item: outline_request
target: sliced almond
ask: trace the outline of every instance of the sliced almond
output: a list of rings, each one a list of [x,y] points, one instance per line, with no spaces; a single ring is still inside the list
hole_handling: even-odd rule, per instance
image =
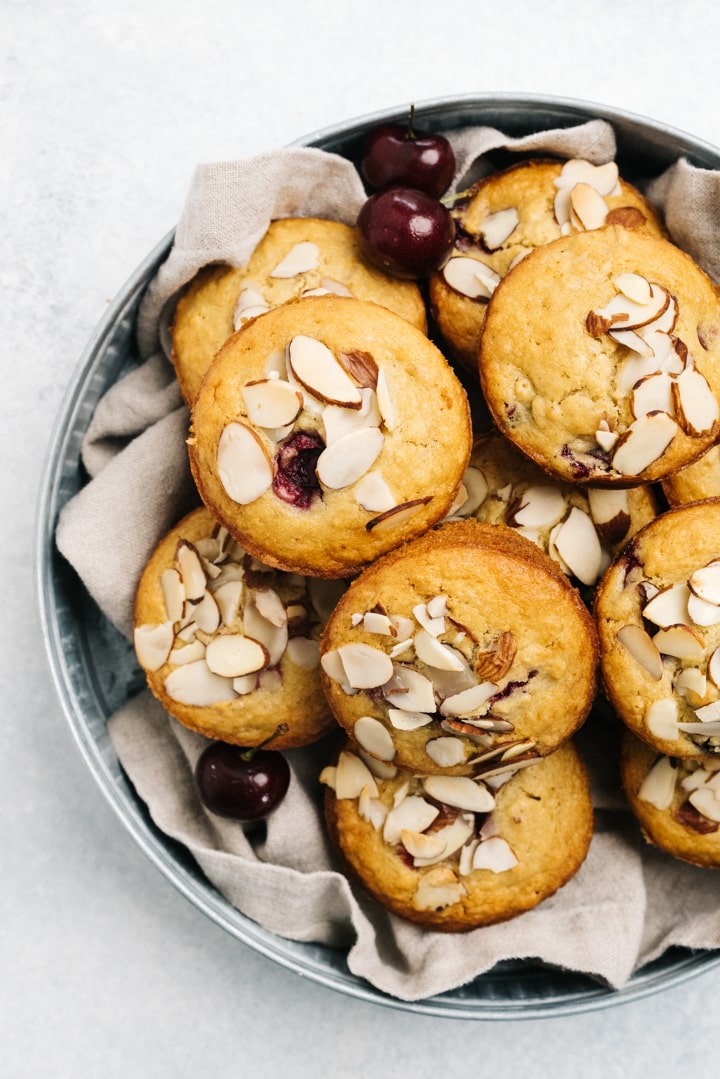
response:
[[[491,251],[499,249],[515,230],[519,222],[519,216],[516,207],[510,207],[491,214],[485,218],[477,230],[486,248]]]
[[[720,623],[720,606],[702,599],[693,593],[691,593],[688,599],[688,615],[691,621],[699,626],[710,626]]]
[[[390,619],[386,614],[376,611],[371,611],[366,613],[362,616],[363,628],[370,633],[377,633],[386,636],[394,636],[394,628]]]
[[[359,480],[372,466],[383,448],[384,436],[377,427],[355,429],[324,448],[318,459],[316,469],[318,478],[323,485],[332,490],[338,490],[350,486]]]
[[[315,243],[308,241],[302,241],[294,245],[283,259],[275,267],[268,275],[272,278],[290,278],[317,269],[320,255],[319,248]]]
[[[420,878],[413,900],[413,907],[418,910],[440,910],[460,902],[467,893],[465,888],[449,866],[438,866],[431,869]]]
[[[393,664],[389,657],[381,650],[361,642],[356,642],[340,646],[337,650],[347,681],[352,688],[359,689],[368,689],[383,686],[393,678]]]
[[[673,387],[676,383],[672,376],[662,371],[648,375],[641,379],[634,385],[630,397],[630,406],[633,415],[636,419],[651,412],[663,411],[671,415],[675,414]]]
[[[716,687],[720,688],[720,647],[716,647],[710,656],[707,667],[707,672],[709,677]]]
[[[241,389],[250,422],[256,426],[267,428],[279,428],[293,423],[303,407],[303,396],[286,382],[280,379],[269,378],[248,383]]]
[[[631,524],[627,491],[623,489],[613,489],[591,488],[587,491],[590,513],[596,528],[605,542],[613,546],[621,542],[627,534]]]
[[[649,635],[641,626],[630,624],[621,628],[617,635],[618,639],[634,658],[655,681],[662,679],[663,669],[662,658],[657,646]]]
[[[610,326],[607,331],[610,337],[617,343],[629,349],[639,357],[645,360],[652,360],[651,369],[656,370],[659,365],[657,358],[651,344],[635,329],[617,329]]]
[[[414,646],[417,657],[424,663],[439,670],[460,672],[464,670],[464,664],[455,651],[442,644],[438,639],[421,628],[414,636]]]
[[[170,654],[174,639],[174,631],[173,622],[169,621],[158,625],[145,624],[135,627],[133,634],[133,642],[138,661],[144,670],[151,672],[159,670],[166,662]]]
[[[340,364],[331,350],[323,343],[315,338],[305,335],[298,335],[290,341],[288,348],[288,364],[298,382],[317,399],[324,402],[358,410],[362,404],[362,398],[357,386]]]
[[[443,850],[433,857],[416,857],[414,863],[416,867],[423,867],[431,865],[442,859],[447,859],[462,847],[474,834],[474,818],[473,814],[459,813],[450,824],[431,833],[443,842]]]
[[[185,591],[180,573],[175,568],[166,568],[160,576],[160,583],[164,601],[167,619],[173,623],[180,621],[183,615],[185,600]]]
[[[382,421],[382,417],[377,402],[377,396],[371,388],[361,387],[359,392],[362,400],[360,409],[351,409],[336,405],[326,405],[321,412],[325,434],[325,440],[328,445],[354,430],[358,428],[379,427]]]
[[[611,320],[613,330],[638,329],[658,320],[669,307],[671,298],[669,292],[661,286],[650,283],[650,300],[646,303],[637,303],[621,293],[616,294],[605,306],[595,311],[597,315]]]
[[[715,701],[696,709],[695,713],[699,721],[703,723],[716,722],[720,721],[720,701]]]
[[[297,636],[289,639],[286,650],[289,660],[297,666],[304,670],[309,671],[316,669],[320,664],[319,642],[313,639]]]
[[[226,493],[235,502],[241,505],[249,504],[255,501],[270,487],[273,477],[273,465],[265,448],[254,431],[244,423],[230,422],[223,430],[218,443],[217,454],[217,465],[219,478]]]
[[[455,256],[448,260],[442,270],[443,277],[448,285],[457,292],[466,297],[473,300],[489,300],[502,279],[491,267],[479,260],[468,256]]]
[[[704,657],[704,646],[702,641],[691,628],[683,624],[678,624],[659,629],[652,639],[661,654],[668,655],[681,659],[691,661],[698,661]]]
[[[664,741],[675,741],[678,736],[678,706],[676,700],[672,698],[663,698],[658,700],[651,702],[646,711],[645,718],[645,723],[649,732],[655,737]]]
[[[665,810],[671,805],[674,797],[677,775],[677,769],[668,756],[661,756],[645,777],[638,791],[638,798],[660,810]]]
[[[210,670],[214,673],[229,678],[240,677],[260,670],[267,665],[269,655],[263,645],[249,637],[239,634],[220,634],[207,643],[205,659]]]
[[[387,844],[393,845],[400,841],[402,831],[409,830],[419,833],[423,832],[432,825],[439,813],[439,809],[418,795],[410,795],[394,806],[387,816],[383,830],[383,838]]]
[[[417,859],[432,860],[444,854],[446,847],[445,840],[434,834],[425,834],[404,829],[401,833],[401,842],[410,855]]]
[[[173,648],[169,655],[168,660],[173,666],[178,666],[204,658],[206,650],[205,644],[198,639],[187,644]]]
[[[214,595],[208,590],[206,590],[201,601],[194,607],[193,617],[198,629],[208,634],[214,634],[219,627],[221,619],[220,610]]]
[[[391,390],[387,374],[384,367],[378,373],[376,389],[377,401],[382,418],[383,424],[388,431],[394,431],[396,420],[395,409],[393,404]]]
[[[688,585],[692,593],[712,604],[720,605],[720,560],[715,559],[692,573],[688,581]]]
[[[658,372],[663,366],[654,353],[650,350],[649,355],[633,355],[623,361],[618,370],[617,379],[617,387],[619,392],[626,395],[631,393],[633,387],[646,377]],[[629,333],[634,333],[634,331],[625,331]]]
[[[193,545],[185,540],[180,540],[177,546],[175,559],[182,582],[184,594],[188,601],[194,604],[200,601],[205,593],[207,582],[207,577],[201,557]]]
[[[519,497],[520,506],[512,512],[512,520],[507,522],[525,527],[535,528],[551,527],[563,517],[567,510],[567,504],[565,498],[560,489],[552,485],[532,485],[525,489]]]
[[[687,625],[689,620],[688,615],[688,602],[690,591],[686,583],[678,583],[661,589],[646,603],[642,610],[643,618],[662,628],[680,623]]]
[[[433,637],[437,637],[444,633],[446,628],[446,622],[445,618],[447,611],[446,606],[435,615],[431,614],[427,603],[421,603],[413,607],[413,614],[418,622],[427,633]]]
[[[435,764],[443,768],[452,767],[462,763],[466,757],[465,745],[461,739],[451,736],[434,738],[425,744],[425,752]]]
[[[688,799],[698,812],[708,819],[720,823],[720,795],[717,791],[704,787],[691,792]]]
[[[360,817],[368,822],[374,827],[376,831],[381,831],[387,815],[388,809],[378,797],[374,797],[367,786],[360,793],[357,804],[357,810]]]
[[[613,467],[619,474],[627,476],[637,476],[662,457],[678,430],[675,420],[663,411],[649,413],[633,421],[620,438],[612,458]]]
[[[440,713],[445,716],[456,717],[464,717],[476,714],[485,707],[490,699],[498,690],[497,684],[490,682],[484,682],[446,698],[440,705]]]
[[[590,230],[602,227],[605,223],[608,210],[607,206],[603,198],[591,184],[579,182],[571,188],[570,195],[571,221],[573,213],[584,229]]]
[[[171,670],[165,681],[165,691],[174,700],[185,704],[202,707],[235,699],[237,695],[231,680],[211,672],[204,658]]]
[[[705,674],[697,667],[686,667],[679,670],[674,680],[674,690],[681,695],[686,695],[691,694],[700,699],[704,697],[707,687],[707,679]]]
[[[432,721],[433,716],[426,713],[406,711],[398,708],[388,708],[388,717],[392,725],[396,729],[406,731],[412,731],[428,725]]]
[[[288,640],[288,629],[286,621],[278,626],[269,621],[261,613],[256,604],[259,593],[251,593],[247,599],[243,612],[243,625],[245,634],[260,642],[267,650],[269,657],[268,665],[273,668],[280,662],[287,646]]]
[[[363,715],[353,725],[353,736],[360,746],[368,753],[384,761],[392,761],[397,753],[390,734],[382,723],[373,717]]]
[[[339,352],[337,358],[340,364],[360,387],[376,388],[378,376],[378,366],[374,358],[368,351],[354,350],[349,352]]]
[[[491,812],[495,806],[495,799],[488,789],[482,784],[468,777],[432,775],[424,778],[422,782],[424,789],[431,798],[438,802],[464,810],[481,813]]]
[[[560,174],[554,181],[556,187],[560,189],[571,188],[578,183],[590,184],[602,196],[616,193],[618,186],[618,165],[613,161],[597,166],[584,159],[573,158],[565,162]]]
[[[238,330],[245,322],[266,312],[270,309],[263,294],[256,284],[247,283],[240,291],[233,313],[233,329]]]
[[[226,626],[232,626],[238,616],[244,592],[244,584],[242,579],[226,580],[214,589],[213,593],[218,606],[222,623]]]
[[[383,695],[389,704],[401,710],[412,712],[434,713],[436,709],[435,697],[433,683],[424,675],[410,667],[396,664],[392,673],[392,677],[384,684]]]
[[[457,508],[456,513],[464,517],[474,514],[487,497],[488,491],[488,485],[484,473],[476,467],[468,466],[463,477],[462,485],[466,492],[466,500]]]
[[[367,511],[376,513],[389,511],[395,506],[397,501],[385,479],[379,471],[370,471],[360,478],[353,489],[354,496],[360,505]]]
[[[625,272],[617,275],[613,278],[613,283],[618,291],[639,305],[646,305],[650,303],[652,298],[652,291],[651,286],[647,279],[638,273],[632,272]]]
[[[672,386],[672,394],[678,423],[685,433],[691,436],[697,436],[711,430],[717,422],[720,412],[717,400],[704,376],[694,368],[686,368],[675,379]]]
[[[279,628],[286,625],[288,619],[286,609],[280,597],[274,589],[266,588],[253,591],[253,601],[257,610],[262,617],[274,627]]]
[[[344,750],[339,753],[334,779],[334,789],[338,799],[353,799],[358,798],[364,789],[368,789],[374,797],[378,795],[378,789],[374,777],[365,763],[354,753]]]
[[[573,506],[567,518],[558,528],[553,537],[556,549],[561,559],[568,567],[573,575],[586,585],[594,585],[601,573],[603,561],[602,549],[594,526],[590,518],[583,510]]]
[[[384,532],[400,526],[415,515],[426,505],[432,501],[432,496],[430,495],[397,505],[373,518],[365,524],[366,531]]]
[[[474,854],[472,864],[473,870],[488,870],[494,873],[501,873],[509,870],[518,865],[518,860],[506,840],[499,836],[494,836],[478,844]]]

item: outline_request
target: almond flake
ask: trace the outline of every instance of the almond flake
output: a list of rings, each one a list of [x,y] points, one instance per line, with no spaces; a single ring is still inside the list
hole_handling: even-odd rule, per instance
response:
[[[512,631],[505,631],[499,635],[494,649],[479,653],[476,657],[474,665],[475,674],[484,681],[497,683],[509,673],[517,652],[517,641]]]
[[[466,492],[466,500],[455,510],[458,514],[464,517],[472,515],[484,501],[488,493],[488,486],[486,478],[481,470],[470,465],[466,470],[463,478],[462,485]]]
[[[218,442],[217,455],[218,474],[222,485],[229,498],[238,504],[245,505],[254,502],[270,487],[273,477],[273,467],[267,452],[254,431],[243,423],[232,422],[225,426]]]
[[[384,686],[383,695],[389,704],[404,711],[415,712],[432,713],[436,712],[436,705],[433,684],[427,677],[410,667],[398,665],[394,669],[391,677]]]
[[[443,277],[448,285],[457,292],[466,297],[473,300],[479,299],[484,300],[490,299],[501,280],[500,276],[489,266],[480,260],[467,256],[456,256],[449,259],[442,270]]]
[[[303,408],[303,396],[283,380],[270,378],[247,383],[241,390],[250,422],[257,426],[265,428],[279,428],[293,423]]]
[[[674,797],[677,775],[677,770],[670,759],[666,756],[661,756],[645,777],[638,791],[638,798],[662,811],[670,807]]]
[[[382,828],[388,812],[387,808],[380,799],[372,795],[370,788],[366,787],[359,794],[357,806],[358,815],[372,825],[379,832]]]
[[[518,865],[518,860],[506,840],[499,836],[494,836],[478,844],[475,850],[472,864],[473,870],[488,870],[494,873],[501,873],[509,870]]]
[[[446,698],[440,706],[440,713],[445,716],[456,717],[468,716],[478,712],[498,690],[498,684],[491,682],[484,682]]]
[[[638,329],[656,321],[669,307],[671,297],[668,291],[659,285],[650,284],[651,295],[648,303],[637,303],[626,296],[618,293],[603,307],[596,310],[595,314],[611,320],[613,330]]]
[[[428,835],[403,829],[401,833],[401,842],[410,855],[417,859],[433,859],[445,854],[446,845],[444,840],[433,834]]]
[[[612,459],[613,468],[623,476],[637,476],[662,456],[677,433],[678,427],[674,420],[665,412],[660,411],[647,414],[634,421],[627,429],[619,440]]]
[[[319,248],[314,242],[304,241],[295,244],[288,253],[268,275],[272,278],[290,278],[317,269],[319,262]]]
[[[720,412],[717,400],[704,376],[694,368],[686,368],[677,377],[673,383],[672,392],[678,423],[685,433],[691,436],[697,436],[712,429],[718,419]]]
[[[377,784],[372,774],[366,765],[356,754],[348,751],[341,751],[336,765],[333,786],[338,799],[357,799],[364,789],[368,789],[375,798],[378,794]]]
[[[590,230],[602,227],[605,223],[607,212],[607,206],[603,198],[594,187],[587,183],[579,182],[572,187],[570,191],[571,221],[573,214],[583,228]]]
[[[373,717],[363,716],[356,721],[353,727],[353,736],[360,746],[368,753],[384,761],[392,761],[396,753],[390,734],[381,722]]]
[[[175,648],[170,653],[168,659],[173,666],[179,666],[205,657],[206,647],[199,639],[192,642]]]
[[[272,588],[258,590],[253,592],[253,601],[259,614],[274,627],[279,628],[287,624],[287,613],[280,597]]]
[[[554,544],[561,559],[568,567],[573,575],[583,583],[590,586],[596,583],[602,569],[602,549],[594,525],[586,513],[577,507],[572,507],[568,516],[554,534]]]
[[[449,858],[474,836],[474,815],[459,813],[450,824],[431,833],[443,842],[443,851],[434,857],[416,857],[414,863],[416,867],[424,867],[434,864],[438,861]]]
[[[661,629],[651,638],[661,654],[668,655],[684,660],[695,661],[702,659],[704,655],[704,645],[691,628],[683,624],[676,624]]]
[[[631,624],[621,628],[617,635],[618,639],[634,658],[655,681],[662,679],[663,668],[662,659],[657,646],[649,635],[641,626]]]
[[[630,398],[630,405],[633,416],[638,418],[651,412],[662,411],[671,415],[675,414],[673,388],[675,381],[671,375],[661,371],[643,377],[634,385]]]
[[[181,703],[202,707],[235,699],[237,695],[229,679],[211,672],[204,658],[179,667],[171,671],[165,681],[165,690],[172,699]]]
[[[420,625],[427,633],[434,637],[437,637],[444,633],[446,628],[446,623],[445,619],[446,609],[434,616],[430,614],[427,604],[420,603],[413,607],[413,614]]]
[[[396,499],[384,478],[379,471],[369,471],[355,485],[353,489],[354,496],[363,509],[373,513],[386,512],[396,506]]]
[[[645,723],[649,732],[655,737],[661,740],[675,741],[678,736],[678,704],[673,698],[664,698],[653,702],[648,706],[645,716]]]
[[[642,275],[632,272],[626,272],[619,274],[613,278],[613,283],[616,288],[627,297],[640,305],[646,305],[650,303],[652,298],[652,292],[650,283]]]
[[[270,308],[261,292],[256,286],[247,284],[240,291],[233,313],[233,328],[236,332],[245,322],[267,312]]]
[[[461,901],[466,894],[466,890],[450,868],[442,866],[431,869],[420,878],[413,900],[413,907],[418,910],[440,910],[452,905]],[[430,876],[437,873],[439,876]]]
[[[259,686],[258,674],[251,674],[244,676],[236,677],[232,679],[232,687],[239,696],[243,696],[256,691]]]
[[[418,795],[410,795],[398,803],[387,815],[383,830],[383,838],[387,844],[393,845],[400,841],[402,832],[409,829],[420,834],[432,825],[439,813],[439,809]]]
[[[318,479],[326,488],[337,490],[350,486],[362,477],[372,466],[383,448],[384,437],[378,427],[358,428],[341,437],[326,447],[319,456],[316,468]]]
[[[134,647],[138,661],[145,670],[151,672],[159,670],[166,662],[170,653],[174,639],[173,622],[169,621],[162,624],[154,625],[148,624],[137,626],[134,630],[133,637]]]
[[[376,391],[378,407],[381,415],[383,424],[388,431],[393,431],[395,426],[396,418],[388,381],[385,369],[384,368],[379,371],[377,380]]]
[[[534,485],[525,489],[519,497],[520,506],[512,512],[512,524],[533,528],[551,527],[563,517],[567,510],[567,503],[562,493],[557,487],[550,485]]]
[[[219,609],[222,624],[230,626],[234,623],[238,615],[244,591],[244,584],[242,579],[226,580],[212,591]]]
[[[706,692],[707,686],[707,679],[705,674],[701,670],[696,667],[686,667],[680,669],[677,674],[674,681],[674,688],[677,693],[681,695],[693,694],[699,698],[703,698]]]
[[[297,636],[289,639],[286,650],[289,660],[297,666],[304,670],[309,671],[316,669],[320,664],[319,642],[313,639]]]
[[[629,349],[639,357],[646,360],[652,360],[652,370],[656,370],[659,362],[653,349],[651,344],[635,329],[616,329],[611,327],[607,331],[610,337],[619,344]]]
[[[707,669],[708,675],[716,687],[720,688],[720,647],[717,647],[712,653],[709,659]]]
[[[561,189],[571,188],[576,184],[580,182],[591,185],[602,196],[618,193],[618,165],[613,161],[597,166],[586,160],[574,158],[565,162],[560,174],[554,181],[555,186]]]
[[[178,622],[182,618],[185,601],[185,592],[181,576],[177,569],[167,568],[162,573],[160,577],[160,583],[164,601],[167,619],[173,623]]]
[[[432,775],[424,778],[422,782],[424,789],[431,798],[441,803],[474,813],[482,813],[491,812],[495,806],[495,799],[487,788],[482,784],[468,777]]]
[[[688,615],[692,622],[699,626],[710,626],[720,623],[720,607],[716,604],[700,598],[692,592],[688,599]]]
[[[347,353],[343,352],[338,353],[337,360],[343,368],[360,387],[376,388],[378,377],[378,367],[374,357],[367,351],[355,350]]]
[[[465,758],[465,745],[461,739],[451,736],[435,738],[427,742],[424,748],[427,754],[436,765],[443,768],[452,767],[463,762]]]
[[[389,657],[382,651],[369,645],[359,642],[340,646],[337,650],[345,675],[350,686],[356,689],[369,689],[385,685],[393,676],[393,664]]]
[[[688,799],[698,812],[708,819],[716,822],[720,822],[720,796],[718,792],[704,787],[692,792]]]
[[[243,612],[243,625],[246,635],[260,642],[267,650],[269,657],[268,665],[273,668],[280,662],[287,646],[288,640],[288,630],[286,620],[279,626],[275,625],[262,615],[257,606],[257,598],[261,593],[257,592],[251,594],[246,601]]]
[[[405,711],[397,708],[388,708],[388,717],[392,725],[396,729],[406,731],[412,731],[428,725],[433,719],[432,715],[426,713]]]
[[[351,409],[337,405],[326,405],[322,411],[322,418],[325,434],[326,445],[329,445],[350,432],[362,428],[376,428],[380,426],[382,420],[375,393],[372,389],[365,387],[360,387],[361,404],[360,409]]]
[[[269,656],[263,645],[249,637],[238,634],[222,634],[211,639],[207,646],[205,658],[209,668],[213,673],[230,678],[237,677],[256,672],[266,666]]]
[[[644,607],[642,611],[643,617],[662,628],[681,623],[687,625],[689,621],[688,614],[688,602],[690,591],[687,585],[682,582],[659,590]]]
[[[368,633],[375,633],[387,636],[393,636],[393,629],[392,624],[388,616],[376,611],[366,612],[362,619],[364,628]]]
[[[185,540],[180,540],[177,547],[175,558],[181,579],[185,596],[190,603],[198,603],[204,595],[207,583],[207,576],[200,557],[194,546]]]
[[[688,585],[692,593],[712,604],[720,605],[720,560],[715,559],[694,572],[688,580]]]
[[[597,530],[605,542],[611,545],[615,545],[625,538],[631,524],[627,491],[623,489],[613,489],[591,488],[587,491],[590,513]]]
[[[437,638],[421,628],[415,635],[414,640],[415,651],[418,658],[429,666],[441,670],[459,672],[464,670],[464,664],[455,651],[442,644]]]
[[[193,617],[198,629],[207,634],[212,634],[216,632],[219,627],[221,619],[219,606],[214,596],[210,591],[206,590],[201,601],[196,606],[193,613]]]
[[[510,236],[519,223],[519,216],[516,207],[511,207],[493,213],[486,217],[478,229],[478,233],[482,239],[485,246],[489,251],[494,251],[500,248]]]
[[[432,496],[430,495],[397,505],[373,518],[366,523],[365,527],[368,532],[374,530],[382,532],[401,525],[414,516],[426,505],[432,501]]]
[[[298,335],[290,341],[287,354],[289,368],[302,387],[309,391],[317,400],[359,410],[362,404],[362,398],[357,386],[340,364],[330,349],[322,342],[306,335]]]
[[[720,720],[720,701],[714,701],[695,710],[695,713],[699,721],[703,723],[716,722]]]

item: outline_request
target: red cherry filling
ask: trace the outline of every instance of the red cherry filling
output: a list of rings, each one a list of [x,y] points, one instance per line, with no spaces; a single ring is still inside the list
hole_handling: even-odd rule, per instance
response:
[[[276,459],[276,471],[272,486],[275,493],[282,500],[301,509],[309,508],[315,497],[321,495],[321,489],[316,473],[317,460],[325,447],[323,440],[317,433],[298,431],[290,435],[279,447]]]

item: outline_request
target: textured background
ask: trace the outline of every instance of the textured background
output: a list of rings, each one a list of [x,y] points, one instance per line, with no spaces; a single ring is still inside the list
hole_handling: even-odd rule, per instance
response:
[[[175,224],[196,162],[253,155],[340,120],[416,100],[474,92],[528,92],[581,98],[641,113],[720,145],[720,112],[716,109],[718,7],[708,2],[575,5],[568,0],[437,5],[424,0],[366,0],[361,4],[228,0],[126,0],[121,4],[3,0],[0,4],[0,342],[4,377],[2,438],[3,706],[0,724],[0,809],[2,884],[0,891],[0,1069],[9,1078],[33,1076],[331,1075],[427,1076],[472,1068],[488,1075],[510,1065],[529,1077],[664,1075],[706,1064],[716,1039],[715,1008],[707,1005],[720,987],[718,968],[651,999],[576,1017],[495,1024],[428,1018],[355,1001],[298,978],[237,942],[191,907],[150,864],[115,818],[85,767],[60,711],[46,668],[33,594],[32,557],[36,495],[51,424],[81,351],[106,305],[147,252]]]

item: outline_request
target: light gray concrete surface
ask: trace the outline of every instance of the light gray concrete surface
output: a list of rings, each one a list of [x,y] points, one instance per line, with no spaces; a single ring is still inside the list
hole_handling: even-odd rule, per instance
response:
[[[37,492],[50,428],[83,346],[107,304],[142,258],[176,222],[196,162],[240,157],[278,146],[325,125],[413,100],[484,91],[530,92],[580,98],[644,114],[720,145],[717,75],[718,8],[712,3],[536,3],[519,0],[442,5],[424,0],[368,0],[351,6],[325,0],[285,3],[274,0],[129,0],[113,5],[91,0],[1,0],[0,7],[0,345],[3,371],[2,476],[2,719],[0,723],[0,1074],[9,1079],[36,1077],[332,1076],[435,1076],[469,1072],[532,1077],[668,1075],[707,1066],[716,1042],[715,996],[720,990],[720,969],[646,1000],[575,1017],[492,1023],[429,1018],[355,1001],[303,980],[240,944],[191,907],[140,852],[110,810],[76,749],[47,674],[33,592],[32,540]]]

